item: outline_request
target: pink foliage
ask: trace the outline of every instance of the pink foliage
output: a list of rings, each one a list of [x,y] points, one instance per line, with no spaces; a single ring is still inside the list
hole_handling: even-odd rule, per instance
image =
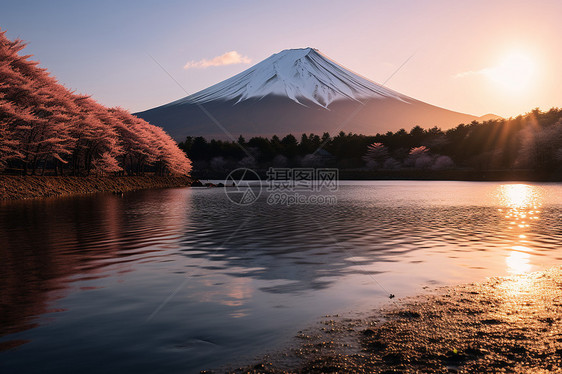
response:
[[[368,168],[373,169],[379,168],[385,164],[385,162],[389,157],[388,148],[382,143],[378,143],[376,142],[370,145],[369,144],[366,154],[362,157],[366,164]]]
[[[408,157],[405,161],[405,166],[412,166],[418,169],[425,169],[431,167],[433,160],[432,156],[429,153],[429,148],[422,146],[418,146],[420,147],[415,147],[410,150]]]
[[[18,54],[26,45],[20,40],[10,41],[5,36],[5,31],[0,33],[0,169],[10,163],[20,165],[26,175],[29,169],[33,175],[40,166],[44,172],[46,165],[51,165],[57,173],[70,169],[73,174],[105,174],[125,171],[129,174],[142,174],[150,166],[160,174],[188,174],[191,170],[191,163],[172,138],[162,130],[120,108],[107,109],[88,96],[74,94],[60,84],[28,56]]]
[[[435,161],[432,167],[433,169],[438,170],[450,169],[454,167],[455,165],[452,159],[448,156],[438,156],[435,160]]]
[[[18,149],[20,144],[10,127],[11,120],[19,115],[16,107],[9,102],[3,99],[3,95],[0,94],[0,170],[4,169],[8,161],[18,158],[22,156]]]
[[[121,171],[122,169],[119,164],[115,157],[109,152],[105,152],[101,155],[92,162],[92,168],[96,174],[102,175]]]
[[[428,148],[424,146],[419,146],[421,147],[416,147],[412,148],[409,152],[409,155],[412,157],[419,157],[421,156],[429,153],[429,148]]]

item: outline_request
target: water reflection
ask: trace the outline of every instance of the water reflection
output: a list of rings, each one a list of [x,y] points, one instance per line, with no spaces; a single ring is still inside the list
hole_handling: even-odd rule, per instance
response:
[[[507,184],[499,187],[499,198],[502,205],[510,208],[511,209],[527,209],[531,207],[536,209],[539,203],[540,195],[539,187],[522,184]]]
[[[510,274],[519,274],[531,271],[533,267],[530,262],[531,254],[529,248],[522,246],[513,246],[510,253],[506,258],[507,269]]]
[[[498,210],[503,213],[505,218],[508,223],[507,229],[512,231],[513,239],[513,244],[510,248],[510,252],[506,257],[507,272],[511,274],[519,274],[532,271],[533,267],[530,261],[533,251],[528,245],[528,232],[531,231],[531,223],[539,219],[540,208],[542,205],[543,193],[539,187],[523,184],[507,184],[498,187],[497,197],[502,207]]]
[[[46,313],[65,311],[59,308],[53,309],[52,305],[72,291],[73,283],[89,281],[96,286],[82,286],[84,290],[101,288],[103,283],[94,281],[113,276],[118,277],[134,269],[131,264],[149,260],[166,248],[173,247],[186,223],[186,206],[190,195],[183,191],[179,200],[177,191],[169,190],[147,202],[142,192],[121,197],[105,194],[88,197],[65,198],[15,202],[4,202],[0,207],[0,273],[2,277],[0,287],[0,336],[36,327],[37,323],[34,317]]]
[[[103,362],[105,372],[194,372],[255,352],[292,335],[320,315],[366,307],[388,300],[388,290],[399,297],[420,291],[422,286],[478,280],[488,276],[531,271],[541,265],[540,261],[550,264],[562,259],[556,252],[562,236],[559,200],[545,202],[544,189],[551,189],[551,196],[562,196],[562,187],[450,182],[364,182],[339,188],[337,205],[270,206],[263,195],[254,205],[242,207],[230,204],[222,189],[146,191],[119,196],[109,195],[0,204],[0,343],[24,344],[1,354],[2,363],[14,373],[41,368],[44,372],[81,371]],[[170,296],[169,301],[148,324],[146,319]]]

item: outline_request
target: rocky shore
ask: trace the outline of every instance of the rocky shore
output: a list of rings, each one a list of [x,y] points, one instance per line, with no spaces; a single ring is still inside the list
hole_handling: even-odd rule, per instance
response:
[[[119,193],[136,190],[145,189],[190,186],[194,180],[187,176],[134,176],[112,177],[90,177],[52,176],[16,176],[0,175],[0,200],[11,200],[35,198],[102,192],[112,192]]]
[[[545,271],[500,278],[492,278],[484,283],[442,288],[421,296],[393,302],[369,317],[359,319],[330,316],[311,329],[300,333],[296,346],[286,351],[268,356],[256,364],[242,368],[225,370],[230,373],[453,373],[505,372],[510,373],[539,373],[562,372],[562,268],[554,268]]]

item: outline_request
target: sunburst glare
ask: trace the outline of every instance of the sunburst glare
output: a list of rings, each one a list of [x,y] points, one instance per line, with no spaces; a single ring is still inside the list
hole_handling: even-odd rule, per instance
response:
[[[499,86],[508,93],[522,93],[529,89],[536,75],[537,68],[536,63],[529,55],[519,51],[515,51],[505,56],[498,65],[487,69],[485,73],[488,78]]]

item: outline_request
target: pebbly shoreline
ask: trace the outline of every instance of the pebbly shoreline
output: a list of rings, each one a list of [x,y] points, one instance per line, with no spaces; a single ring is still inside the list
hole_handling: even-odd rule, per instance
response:
[[[428,294],[395,301],[366,318],[342,318],[338,316],[329,316],[315,327],[299,333],[295,346],[289,350],[267,356],[254,365],[236,369],[226,369],[227,373],[392,373],[398,372],[449,373],[503,372],[516,373],[537,373],[562,372],[562,268],[556,267],[549,270],[500,278],[491,278],[487,282],[440,288]]]

